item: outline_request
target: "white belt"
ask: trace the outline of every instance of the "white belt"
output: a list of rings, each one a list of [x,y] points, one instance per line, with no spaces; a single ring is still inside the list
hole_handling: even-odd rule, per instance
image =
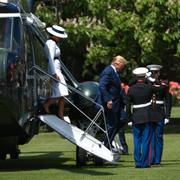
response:
[[[155,101],[156,104],[164,104],[164,101],[157,101],[159,100]],[[152,103],[152,100],[151,101]]]
[[[164,104],[164,101],[156,101],[156,104]]]
[[[146,107],[152,104],[150,103],[152,102],[147,102],[149,103],[135,105],[131,106],[134,108],[139,108]]]

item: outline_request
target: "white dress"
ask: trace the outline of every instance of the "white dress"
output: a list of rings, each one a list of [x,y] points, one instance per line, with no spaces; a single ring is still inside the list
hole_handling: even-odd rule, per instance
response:
[[[58,97],[65,96],[69,95],[68,90],[66,83],[66,82],[63,75],[61,71],[61,65],[59,60],[60,58],[60,53],[61,55],[60,49],[57,45],[56,42],[50,39],[46,41],[46,43],[44,48],[46,56],[48,59],[48,73],[52,75],[57,74],[59,76],[60,80],[60,82],[57,82],[53,81],[52,88],[52,96],[50,97],[56,98]]]

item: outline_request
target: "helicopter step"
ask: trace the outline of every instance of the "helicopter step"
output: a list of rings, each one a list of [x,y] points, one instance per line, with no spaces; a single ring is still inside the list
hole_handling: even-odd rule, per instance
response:
[[[98,140],[84,131],[73,125],[61,119],[54,115],[40,115],[39,118],[40,120],[49,126],[53,129],[59,134],[63,136],[71,142],[75,144],[85,150],[91,153],[96,156],[101,158],[109,162],[115,163],[113,162],[115,162],[119,159],[117,154],[112,152],[107,148]]]

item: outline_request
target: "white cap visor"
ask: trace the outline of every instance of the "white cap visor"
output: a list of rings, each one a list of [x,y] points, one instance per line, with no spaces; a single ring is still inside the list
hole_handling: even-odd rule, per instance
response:
[[[146,76],[146,74],[148,71],[148,69],[144,67],[138,67],[140,68],[135,68],[132,73],[137,76],[140,77]]]
[[[151,71],[161,71],[159,70],[163,67],[161,65],[151,64],[153,65],[148,65],[147,68]]]

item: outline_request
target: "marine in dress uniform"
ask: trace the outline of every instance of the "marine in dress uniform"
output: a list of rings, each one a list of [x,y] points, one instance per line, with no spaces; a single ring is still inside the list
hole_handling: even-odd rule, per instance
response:
[[[144,67],[140,67],[133,70],[133,75],[135,76],[136,80],[129,88],[127,95],[127,100],[126,109],[128,116],[133,125],[132,129],[134,141],[134,155],[135,167],[138,168],[145,168],[150,167],[149,156],[149,149],[151,134],[151,127],[150,114],[151,100],[154,90],[153,86],[147,83],[146,79],[145,78],[146,74],[148,71],[148,69]]]
[[[113,144],[112,143],[112,142],[120,127],[120,119],[123,103],[121,97],[121,89],[122,91],[120,77],[118,73],[122,70],[127,63],[127,62],[122,56],[118,55],[119,56],[114,57],[112,61],[111,65],[107,66],[102,72],[100,76],[99,85],[99,91],[97,97],[96,102],[104,107],[105,116],[106,116],[107,125],[107,129],[110,142],[110,144],[109,143],[107,138],[104,139],[104,143],[106,147],[111,148],[108,146]]]
[[[168,81],[166,80],[161,80],[159,79],[161,66],[160,65],[152,64],[153,65],[148,65],[147,67],[150,71],[152,73],[150,81],[152,82],[153,86],[158,87],[160,87],[158,91],[157,91],[153,94],[152,105],[152,119],[151,117],[152,123],[152,131],[151,146],[151,150],[150,154],[151,164],[159,165],[161,162],[162,155],[163,151],[163,134],[164,124],[168,123],[170,117],[172,104],[171,95],[169,92],[169,88]]]

